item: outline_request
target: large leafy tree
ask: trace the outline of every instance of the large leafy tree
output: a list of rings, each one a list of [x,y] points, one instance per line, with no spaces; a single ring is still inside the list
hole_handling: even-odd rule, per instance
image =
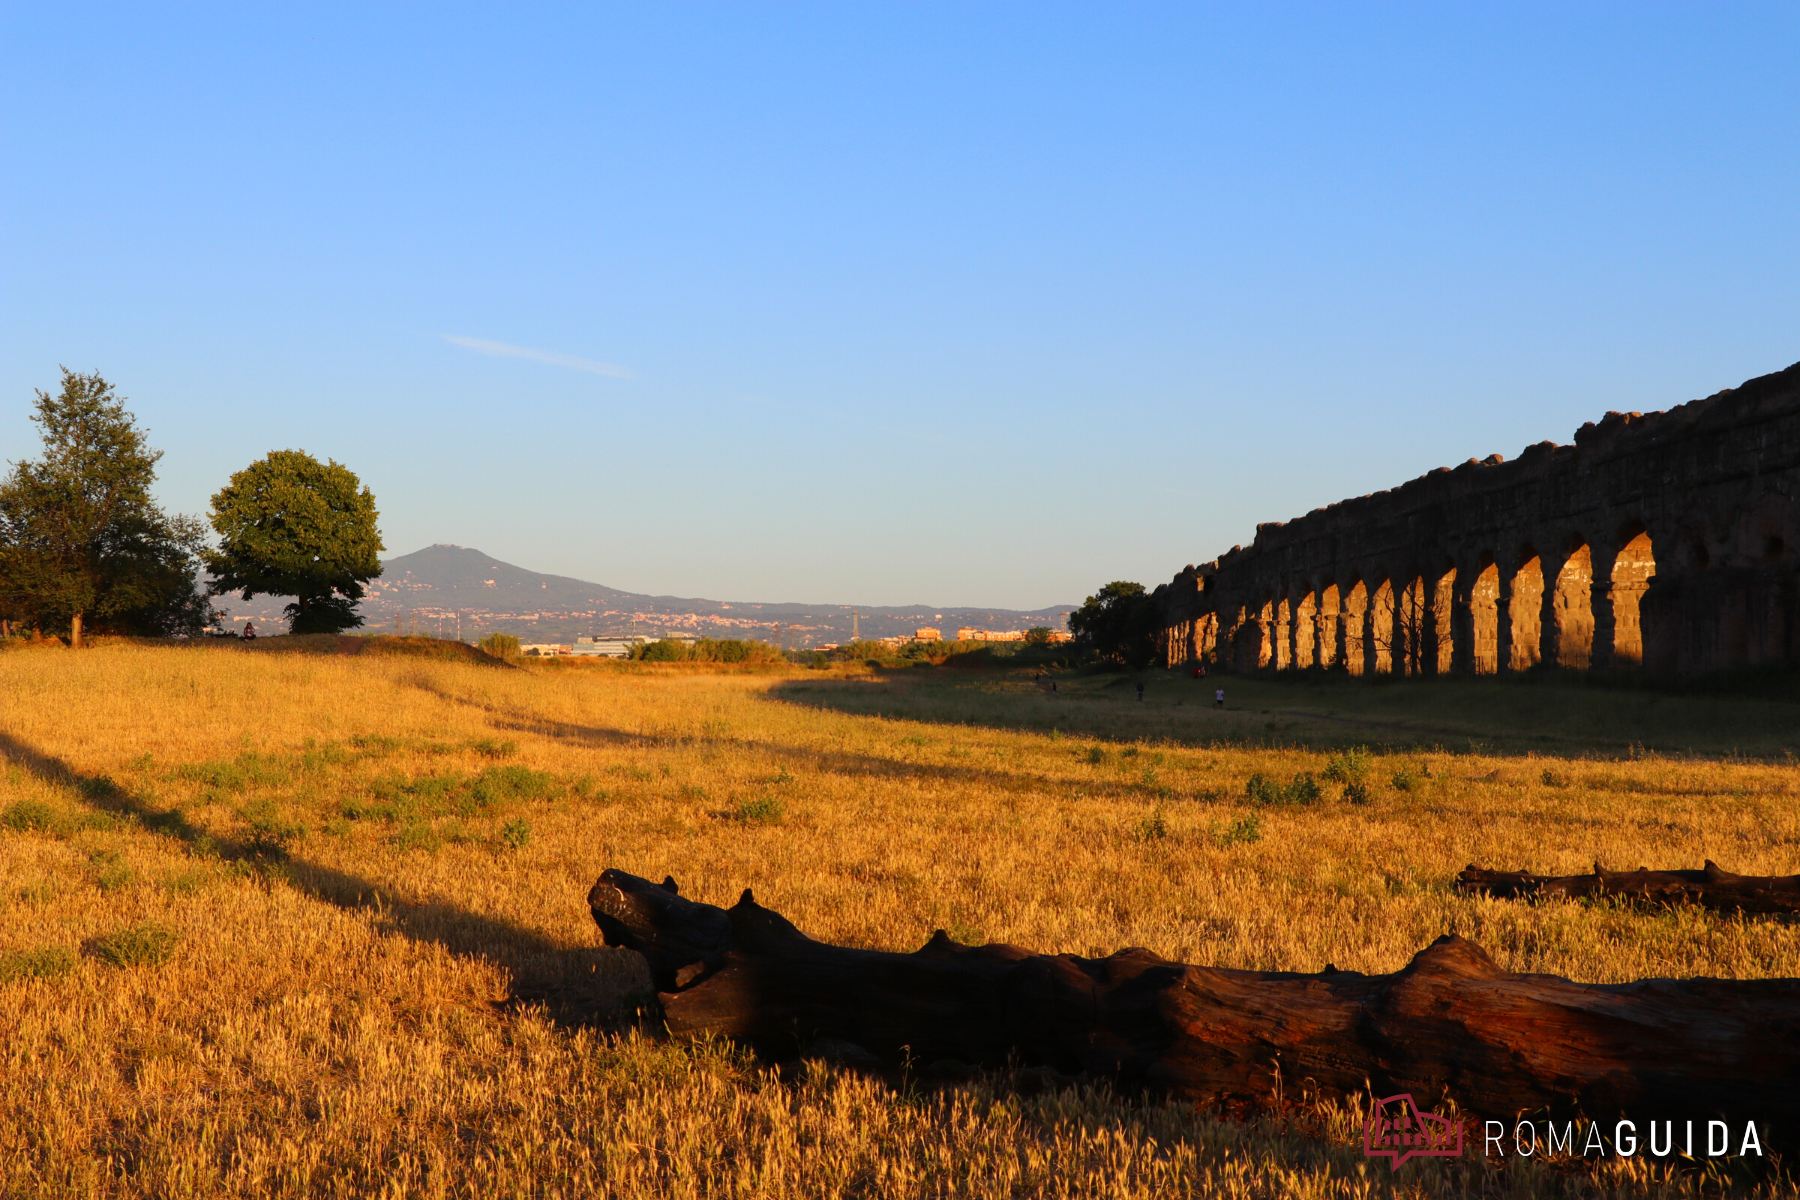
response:
[[[220,549],[206,556],[212,596],[239,592],[246,601],[261,593],[296,598],[285,608],[291,634],[337,632],[364,623],[355,606],[364,595],[363,584],[382,573],[375,499],[354,473],[333,460],[323,464],[302,450],[275,451],[232,476],[227,486],[212,498],[211,522],[221,539]]]
[[[45,451],[39,460],[18,462],[0,485],[0,608],[11,621],[68,629],[71,645],[79,648],[89,627],[138,634],[196,634],[216,617],[196,586],[197,557],[204,545],[204,528],[194,518],[165,515],[149,494],[161,453],[153,450],[113,387],[98,374],[78,374],[64,369],[61,389],[55,396],[38,390],[33,420],[40,428]]]
[[[1116,581],[1104,586],[1068,617],[1068,625],[1078,644],[1093,650],[1102,657],[1134,667],[1146,666],[1154,657],[1158,613],[1155,602],[1142,585],[1134,582]]]

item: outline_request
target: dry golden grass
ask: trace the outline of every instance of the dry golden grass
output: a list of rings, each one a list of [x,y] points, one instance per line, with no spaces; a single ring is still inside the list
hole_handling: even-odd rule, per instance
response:
[[[1646,1194],[1699,1186],[1692,1174],[1661,1182],[1643,1162],[1595,1173],[1411,1162],[1396,1176],[1362,1158],[1353,1116],[1321,1111],[1306,1128],[1219,1123],[1184,1106],[1125,1101],[1092,1089],[1025,1097],[998,1080],[924,1096],[827,1069],[793,1085],[724,1050],[607,1035],[579,1018],[628,1012],[646,989],[638,959],[600,947],[583,897],[603,866],[681,879],[684,894],[728,904],[745,885],[816,937],[907,950],[933,931],[1090,955],[1138,944],[1183,961],[1258,968],[1392,971],[1446,930],[1476,938],[1505,966],[1606,982],[1648,975],[1800,975],[1800,937],[1780,921],[1462,899],[1447,884],[1465,862],[1548,871],[1717,862],[1742,873],[1795,872],[1800,780],[1782,751],[1793,708],[1745,703],[1737,719],[1763,760],[1593,753],[1665,740],[1640,696],[1540,688],[1537,697],[1425,688],[1311,689],[1229,682],[1237,708],[1215,713],[1192,681],[1157,677],[1143,705],[1109,679],[1070,680],[1052,697],[1023,677],[938,670],[886,676],[609,667],[506,670],[440,659],[271,653],[267,647],[123,647],[0,655],[0,1046],[0,1193],[9,1196],[1268,1196]],[[1345,804],[1332,784],[1317,805],[1252,808],[1246,781],[1323,771],[1331,743],[1425,741],[1373,756],[1371,804]],[[1535,744],[1528,718],[1483,715],[1483,705],[1555,711],[1554,755],[1468,751],[1468,741]],[[117,966],[99,938],[176,934],[167,961]],[[1605,718],[1584,743],[1562,713]]]

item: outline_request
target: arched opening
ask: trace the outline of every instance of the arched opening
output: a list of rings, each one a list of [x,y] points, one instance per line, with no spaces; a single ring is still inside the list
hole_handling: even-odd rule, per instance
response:
[[[1316,624],[1317,602],[1313,591],[1307,591],[1295,607],[1294,624],[1294,665],[1298,670],[1313,667],[1316,657]]]
[[[1320,594],[1317,618],[1317,643],[1316,664],[1323,668],[1329,668],[1339,663],[1340,615],[1339,589],[1335,583],[1324,588]]]
[[[1470,595],[1471,617],[1471,664],[1475,674],[1496,674],[1499,668],[1498,655],[1498,618],[1497,607],[1499,587],[1499,573],[1490,552],[1483,555]]]
[[[1593,632],[1591,551],[1586,542],[1577,540],[1557,576],[1552,606],[1557,666],[1568,669],[1586,670],[1590,666]]]
[[[1284,594],[1274,608],[1274,631],[1273,662],[1276,669],[1286,669],[1292,665],[1291,653],[1292,643],[1292,609],[1290,601]]]
[[[1643,662],[1643,640],[1640,610],[1642,599],[1656,570],[1651,537],[1641,523],[1633,523],[1620,532],[1622,545],[1612,567],[1610,592],[1613,620],[1613,663],[1620,666],[1636,666]]]
[[[1367,648],[1366,643],[1368,596],[1364,583],[1357,578],[1344,597],[1342,622],[1343,632],[1343,661],[1347,672],[1354,676],[1364,675],[1367,664]]]
[[[1390,583],[1384,580],[1377,586],[1370,599],[1370,641],[1373,652],[1372,666],[1374,674],[1389,674],[1394,670],[1395,615],[1394,593]]]
[[[1427,666],[1429,674],[1448,675],[1453,669],[1455,640],[1453,618],[1454,590],[1457,578],[1457,571],[1452,566],[1433,585],[1427,628]]]
[[[1540,662],[1541,614],[1543,590],[1543,573],[1539,555],[1528,545],[1520,551],[1519,563],[1512,577],[1507,616],[1510,628],[1510,661],[1506,667],[1512,671],[1524,671],[1536,666]]]

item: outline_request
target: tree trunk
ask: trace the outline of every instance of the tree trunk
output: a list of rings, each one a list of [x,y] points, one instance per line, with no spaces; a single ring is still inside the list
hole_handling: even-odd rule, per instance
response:
[[[83,624],[83,615],[78,612],[73,615],[71,623],[71,631],[70,646],[74,649],[82,648],[83,644],[82,632]]]
[[[1469,940],[1445,935],[1393,974],[1265,972],[1188,966],[1133,948],[1099,959],[1041,955],[1011,945],[964,946],[939,933],[911,955],[838,947],[811,940],[746,892],[729,911],[683,899],[674,888],[608,869],[589,893],[590,908],[606,942],[643,953],[659,990],[667,1031],[677,1038],[730,1037],[777,1061],[809,1053],[886,1067],[909,1064],[927,1078],[1016,1062],[1190,1099],[1233,1112],[1272,1108],[1303,1098],[1410,1093],[1427,1109],[1452,1099],[1465,1115],[1508,1120],[1522,1114],[1600,1119],[1726,1119],[1735,1137],[1753,1119],[1767,1150],[1800,1118],[1800,980],[1657,979],[1604,986],[1505,971]]]
[[[1800,876],[1740,876],[1724,871],[1709,859],[1700,870],[1652,871],[1643,867],[1633,872],[1607,872],[1596,862],[1594,874],[1547,878],[1526,872],[1487,871],[1470,865],[1457,877],[1456,888],[1467,894],[1485,894],[1508,900],[1553,895],[1574,898],[1605,896],[1662,904],[1692,903],[1720,911],[1739,911],[1749,914],[1784,914],[1800,912]]]

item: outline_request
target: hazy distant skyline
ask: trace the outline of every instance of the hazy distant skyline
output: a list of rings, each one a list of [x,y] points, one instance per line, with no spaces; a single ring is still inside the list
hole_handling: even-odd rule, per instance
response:
[[[200,513],[229,474],[275,447],[342,460],[377,493],[388,558],[440,542],[632,592],[745,600],[1031,608],[1075,601],[1115,577],[1153,584],[1314,507],[1572,431],[1610,409],[1663,409],[1800,360],[1800,104],[1792,84],[1800,6],[984,6],[13,6],[0,15],[0,460],[35,455],[30,389],[56,387],[58,363],[108,376],[162,448],[160,497],[173,510]]]

